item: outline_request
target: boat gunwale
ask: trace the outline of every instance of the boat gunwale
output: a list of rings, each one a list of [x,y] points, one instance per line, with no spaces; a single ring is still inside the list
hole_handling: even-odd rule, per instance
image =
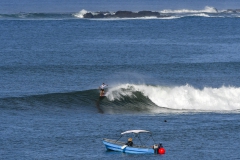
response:
[[[116,140],[104,138],[103,137],[103,141],[117,145],[122,146],[126,145],[124,142]],[[133,146],[129,146],[127,147],[136,148],[149,149],[153,149],[150,147],[144,146],[133,144]]]

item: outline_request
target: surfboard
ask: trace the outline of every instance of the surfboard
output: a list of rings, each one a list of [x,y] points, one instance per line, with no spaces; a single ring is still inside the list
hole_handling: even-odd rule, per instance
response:
[[[107,92],[102,93],[100,90],[100,97],[105,97],[105,96]]]
[[[105,95],[106,93],[102,94],[100,94],[100,97],[105,97]]]

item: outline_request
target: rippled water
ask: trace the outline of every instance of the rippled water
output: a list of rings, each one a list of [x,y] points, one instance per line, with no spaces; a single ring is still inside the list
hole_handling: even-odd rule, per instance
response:
[[[206,13],[206,8],[185,7],[189,13],[176,13],[180,7],[174,6],[170,19],[149,18],[127,19],[83,19],[73,16],[82,9],[91,10],[83,6],[78,10],[71,10],[71,13],[64,12],[54,13],[44,12],[49,8],[44,8],[43,12],[28,13],[19,13],[17,7],[13,9],[14,13],[1,13],[0,20],[0,58],[0,89],[0,109],[1,113],[0,140],[0,153],[2,159],[111,159],[115,158],[148,159],[160,158],[167,159],[236,159],[240,157],[238,152],[239,144],[239,103],[240,88],[239,78],[240,60],[239,53],[240,49],[239,22],[238,13]],[[118,138],[121,132],[132,129],[146,129],[152,132],[156,141],[162,143],[166,150],[166,155],[133,155],[107,151],[102,143],[102,138]],[[104,82],[109,85],[105,98],[99,98],[99,92],[98,87]],[[5,8],[12,6],[11,2],[1,1]],[[91,11],[101,11],[101,7]],[[41,11],[41,5],[47,2],[39,2]],[[71,8],[72,1],[67,6]],[[164,11],[168,6],[159,10]],[[225,4],[222,0],[219,4]],[[234,4],[232,0],[229,5]],[[16,5],[21,6],[23,2]]]

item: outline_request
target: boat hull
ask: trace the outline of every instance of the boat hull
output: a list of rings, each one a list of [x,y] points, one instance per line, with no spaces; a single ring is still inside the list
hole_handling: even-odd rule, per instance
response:
[[[140,146],[131,146],[133,147],[129,146],[123,147],[125,144],[122,142],[116,142],[115,140],[105,139],[104,138],[103,142],[106,147],[107,150],[117,151],[125,153],[142,154],[153,154],[154,152],[155,151],[151,148],[144,147]]]

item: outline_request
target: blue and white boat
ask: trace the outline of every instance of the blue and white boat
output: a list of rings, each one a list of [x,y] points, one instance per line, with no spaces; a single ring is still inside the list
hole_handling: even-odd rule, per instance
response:
[[[153,143],[154,141],[151,132],[146,130],[129,130],[121,133],[121,137],[116,140],[104,138],[103,141],[104,145],[105,145],[107,150],[123,152],[124,153],[144,154],[152,154],[154,153],[159,154],[163,154],[165,153],[165,149],[162,146],[162,144],[155,144],[155,143],[148,147],[144,142],[143,144],[140,135],[143,134],[148,134],[148,138],[145,138],[145,140],[152,138]],[[133,145],[129,146],[125,141],[125,143],[119,140],[126,134],[131,134],[135,135],[133,136],[135,140],[134,139]],[[135,144],[136,141],[135,141],[137,138],[139,143],[140,141],[140,144]],[[133,139],[131,138],[130,138],[131,140]]]

